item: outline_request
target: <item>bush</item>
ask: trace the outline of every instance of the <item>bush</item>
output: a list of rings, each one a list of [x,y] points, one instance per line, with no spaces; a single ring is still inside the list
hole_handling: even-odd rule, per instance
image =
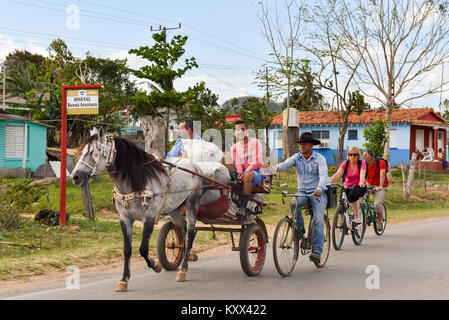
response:
[[[20,215],[23,211],[30,208],[32,204],[38,201],[45,192],[44,187],[38,185],[32,186],[29,185],[30,180],[23,180],[10,183],[5,187],[7,188],[0,195],[0,229],[7,229],[18,228],[22,226],[23,222]]]

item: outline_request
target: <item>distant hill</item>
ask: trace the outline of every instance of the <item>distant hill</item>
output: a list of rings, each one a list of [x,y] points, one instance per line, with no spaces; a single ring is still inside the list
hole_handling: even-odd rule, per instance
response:
[[[230,99],[223,103],[222,106],[223,107],[229,106],[229,114],[239,114],[238,110],[241,106],[243,103],[248,97],[239,97],[237,106],[231,106],[231,100],[233,100],[234,99]],[[282,106],[276,102],[270,101],[268,109],[277,113],[281,112],[282,110]]]

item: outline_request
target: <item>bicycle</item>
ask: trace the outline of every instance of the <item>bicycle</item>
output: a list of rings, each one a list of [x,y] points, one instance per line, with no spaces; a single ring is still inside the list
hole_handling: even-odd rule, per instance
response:
[[[386,227],[387,219],[387,209],[383,203],[383,220],[380,229],[378,222],[378,217],[374,210],[374,205],[369,202],[369,194],[375,193],[375,187],[369,187],[365,195],[361,204],[361,210],[365,218],[366,224],[368,227],[373,223],[375,233],[379,236],[383,234]],[[365,227],[366,230],[366,225]]]
[[[289,276],[293,270],[299,255],[299,249],[301,249],[301,254],[305,255],[312,252],[314,235],[313,228],[313,212],[310,200],[307,205],[298,208],[297,200],[293,202],[290,208],[291,216],[287,215],[279,221],[276,227],[273,238],[273,252],[275,265],[278,272],[284,277]],[[328,217],[327,208],[324,217],[324,229],[323,249],[320,263],[314,262],[317,268],[323,268],[328,258],[330,250],[330,225]],[[299,209],[303,210],[304,215],[310,215],[311,217],[308,228],[307,237],[304,230],[302,230],[297,220],[297,212]],[[295,200],[299,197],[316,197],[310,194],[288,194],[285,190],[282,193],[282,200],[285,205],[284,197],[295,197]]]
[[[354,218],[354,214],[349,203],[345,190],[351,188],[348,186],[342,186],[337,184],[333,184],[341,189],[341,196],[336,209],[333,220],[332,231],[332,235],[333,245],[336,250],[340,250],[342,246],[344,239],[345,235],[348,235],[350,230],[353,241],[355,245],[360,245],[363,240],[366,228],[365,220],[365,216],[362,210],[360,210],[359,215],[361,222],[360,224],[353,223]]]

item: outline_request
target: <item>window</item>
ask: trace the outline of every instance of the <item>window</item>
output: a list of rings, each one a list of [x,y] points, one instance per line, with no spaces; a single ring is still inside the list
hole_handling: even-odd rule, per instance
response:
[[[323,140],[321,139],[328,140],[329,138],[329,130],[324,130],[326,131],[311,131],[313,137],[316,139]]]
[[[316,139],[320,140],[321,144],[313,147],[322,149],[325,148],[329,148],[330,144],[329,139],[329,130],[326,130],[322,131],[311,131],[313,137]]]
[[[20,126],[6,126],[6,155],[5,153],[6,158],[23,158],[24,152],[24,127]]]
[[[351,140],[357,140],[358,138],[358,130],[348,130],[348,139]]]
[[[283,131],[275,131],[274,134],[274,149],[282,149]]]

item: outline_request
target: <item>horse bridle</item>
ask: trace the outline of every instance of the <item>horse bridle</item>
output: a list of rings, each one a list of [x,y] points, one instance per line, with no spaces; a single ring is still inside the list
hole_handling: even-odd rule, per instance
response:
[[[96,143],[96,147],[90,154],[91,161],[93,162],[93,166],[83,160],[87,154],[87,150],[83,155],[79,161],[81,163],[86,166],[92,170],[91,177],[95,175],[97,170],[97,165],[100,159],[100,153],[106,160],[106,165],[109,166],[112,164],[115,159],[116,153],[117,152],[113,135],[106,135],[106,142],[102,143],[98,141]]]

